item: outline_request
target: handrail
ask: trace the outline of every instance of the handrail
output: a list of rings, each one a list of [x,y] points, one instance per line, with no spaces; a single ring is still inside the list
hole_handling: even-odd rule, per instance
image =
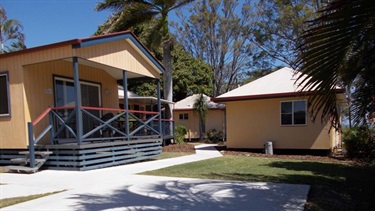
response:
[[[34,126],[38,123],[52,110],[51,108],[47,108],[46,110],[33,121],[32,122],[33,126]]]
[[[81,109],[91,110],[104,111],[109,111],[126,112],[134,113],[151,114],[157,114],[160,112],[155,111],[151,111],[133,110],[123,109],[111,108],[93,107],[85,106],[81,106]],[[61,106],[59,107],[54,107],[50,109],[55,110],[62,110],[69,109],[73,109],[76,107],[70,106]]]

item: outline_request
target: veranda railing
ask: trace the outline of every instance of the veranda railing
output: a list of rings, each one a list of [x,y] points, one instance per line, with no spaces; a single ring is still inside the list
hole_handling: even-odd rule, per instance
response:
[[[50,135],[50,144],[56,144],[70,142],[78,142],[78,138],[84,142],[90,142],[112,140],[129,140],[143,138],[161,138],[165,135],[169,136],[173,136],[173,131],[170,131],[170,125],[174,122],[170,120],[161,119],[160,112],[150,111],[129,110],[113,108],[102,108],[81,106],[83,123],[83,133],[81,137],[77,137],[76,126],[76,112],[75,107],[55,107],[46,109],[41,115],[32,122],[28,122],[30,163],[30,167],[35,167],[35,154],[34,145],[49,133]],[[38,135],[34,134],[34,129],[37,124],[47,117],[48,115],[48,124]],[[106,119],[99,117],[111,112],[110,118]]]

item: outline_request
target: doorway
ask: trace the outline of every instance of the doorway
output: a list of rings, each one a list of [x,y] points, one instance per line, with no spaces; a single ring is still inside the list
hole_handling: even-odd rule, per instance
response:
[[[73,79],[54,76],[54,89],[55,107],[68,107],[70,108],[63,109],[57,111],[60,117],[61,117],[65,120],[67,120],[69,116],[74,109],[72,107],[76,105],[75,101],[76,97]],[[91,107],[101,107],[101,85],[98,83],[88,82],[84,81],[80,81],[81,97],[81,105]],[[83,113],[82,112],[83,132],[84,134],[90,131],[95,123],[94,119],[87,114]],[[97,110],[88,110],[88,112],[95,116],[99,118],[101,117],[101,112]],[[71,118],[68,123],[74,131],[76,128],[75,122],[75,118]],[[60,138],[69,138],[69,132],[65,131],[62,135],[65,137],[58,137]]]

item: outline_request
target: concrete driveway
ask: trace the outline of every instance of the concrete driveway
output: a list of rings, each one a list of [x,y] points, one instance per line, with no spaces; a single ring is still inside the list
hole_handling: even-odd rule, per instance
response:
[[[309,188],[309,185],[301,185],[258,183],[180,178],[136,175],[136,173],[157,169],[179,164],[213,158],[222,156],[212,145],[198,145],[196,149],[197,154],[187,156],[156,161],[145,162],[95,170],[82,172],[45,170],[34,174],[0,174],[0,199],[62,190],[66,191],[56,194],[1,209],[3,210],[107,210],[228,210],[303,210]]]

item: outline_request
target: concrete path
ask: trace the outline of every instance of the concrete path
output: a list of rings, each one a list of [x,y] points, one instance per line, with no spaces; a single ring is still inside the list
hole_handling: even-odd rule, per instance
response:
[[[195,179],[136,175],[138,173],[180,164],[223,156],[211,145],[204,144],[196,147],[196,154],[182,157],[132,164],[82,172],[45,170],[34,174],[0,174],[0,199],[63,190],[67,191],[1,209],[2,210],[103,210],[303,210],[309,188],[307,185],[276,184]]]

